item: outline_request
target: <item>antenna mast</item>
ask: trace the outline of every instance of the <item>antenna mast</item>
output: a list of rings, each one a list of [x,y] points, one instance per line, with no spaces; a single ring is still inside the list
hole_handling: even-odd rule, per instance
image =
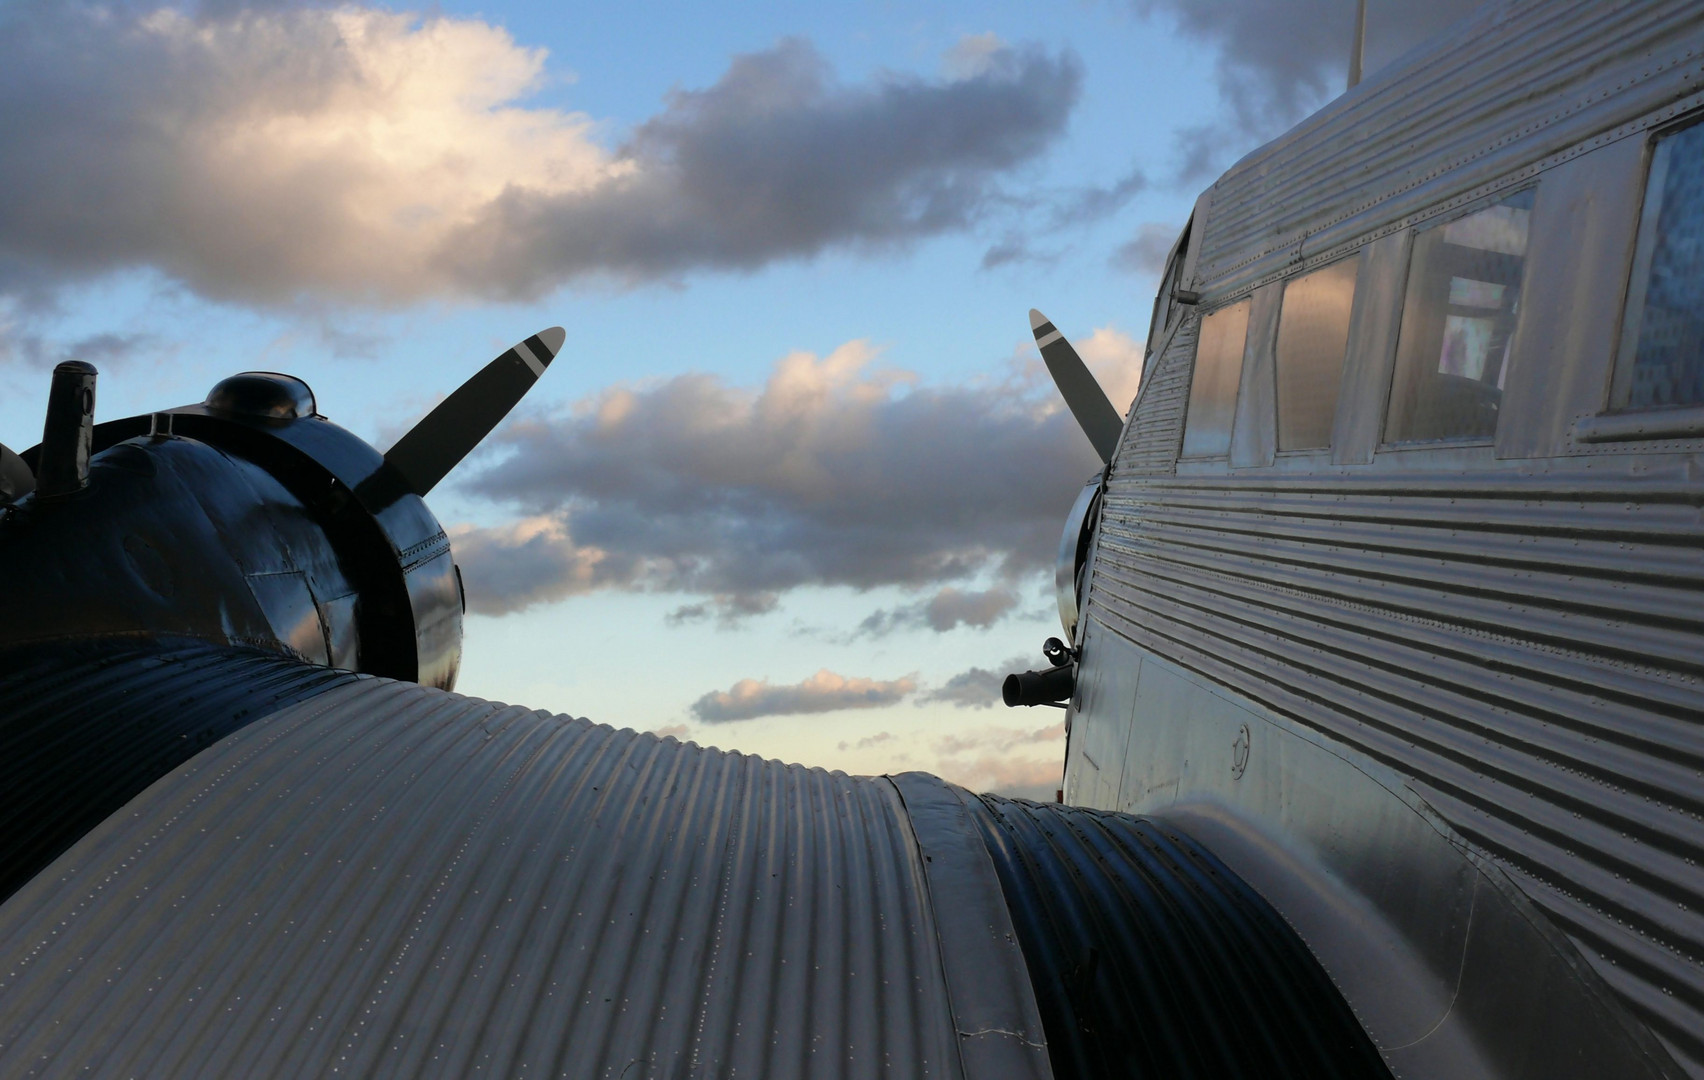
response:
[[[1366,12],[1366,0],[1357,0],[1356,17],[1350,60],[1347,88],[1352,89],[1361,81],[1365,38]]]

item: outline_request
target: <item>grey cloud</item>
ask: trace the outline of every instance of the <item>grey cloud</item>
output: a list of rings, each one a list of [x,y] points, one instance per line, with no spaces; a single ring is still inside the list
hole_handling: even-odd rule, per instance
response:
[[[1184,33],[1219,47],[1215,76],[1221,96],[1234,112],[1236,132],[1212,125],[1179,131],[1177,183],[1191,185],[1226,168],[1230,152],[1251,149],[1251,141],[1272,137],[1345,90],[1356,0],[1129,0],[1133,9],[1145,18],[1159,15],[1173,22]],[[1478,8],[1484,0],[1369,0],[1364,70],[1369,76]]]
[[[152,268],[210,298],[262,304],[408,302],[432,295],[531,296],[587,276],[631,283],[701,270],[745,270],[834,248],[885,249],[976,223],[997,197],[1001,176],[1039,154],[1062,133],[1082,83],[1074,56],[986,43],[974,68],[956,79],[887,75],[843,85],[809,43],[794,39],[736,59],[709,89],[679,91],[614,150],[599,143],[589,117],[527,104],[543,77],[544,55],[479,19],[401,14],[357,6],[209,3],[190,9],[20,2],[0,11],[0,287],[10,292],[130,268]],[[382,131],[384,154],[373,140],[334,137],[337,131]]]
[[[1109,186],[1084,188],[1070,193],[1056,204],[1052,214],[1055,225],[1060,227],[1092,223],[1117,212],[1135,195],[1147,189],[1149,181],[1144,171],[1138,166]]]
[[[705,91],[672,93],[666,111],[641,126],[619,156],[637,166],[633,176],[612,181],[588,195],[541,196],[517,189],[506,194],[449,246],[459,278],[471,290],[521,296],[589,272],[636,278],[666,276],[699,266],[750,269],[779,258],[810,256],[832,245],[883,248],[969,225],[983,207],[994,176],[1039,154],[1061,131],[1080,90],[1080,70],[1071,56],[1052,57],[1036,49],[1000,49],[976,74],[943,84],[893,76],[869,88],[836,86],[825,60],[802,39],[786,39],[771,50],[737,57],[719,83]]]
[[[55,342],[35,333],[17,333],[0,336],[0,359],[35,367],[49,368],[65,360],[83,360],[104,367],[129,361],[141,354],[156,352],[161,343],[157,336],[146,332],[101,332],[68,342]]]
[[[991,270],[1011,263],[1033,261],[1037,258],[1025,241],[1021,239],[1011,238],[992,245],[984,253],[980,262],[981,270]]]
[[[743,679],[728,690],[708,692],[692,704],[691,710],[698,719],[707,723],[725,723],[775,715],[815,714],[836,711],[887,707],[897,703],[916,688],[915,679],[908,677],[887,681],[845,676],[824,669],[797,684],[774,685],[765,680]]]
[[[860,739],[854,744],[847,741],[841,741],[838,745],[839,750],[844,751],[851,749],[866,749],[897,739],[892,733],[884,731],[874,735]]]
[[[670,625],[683,625],[715,618],[720,629],[734,629],[751,617],[775,611],[779,604],[779,595],[772,592],[719,594],[705,601],[684,605],[673,610],[665,618]]]
[[[1006,675],[1018,671],[1027,670],[1035,666],[1033,661],[1023,656],[1016,656],[993,669],[973,667],[952,677],[939,687],[918,696],[916,700],[918,704],[943,703],[962,708],[986,709],[1002,703],[1001,687]],[[956,752],[939,747],[942,752]]]
[[[982,591],[967,591],[949,586],[940,590],[931,598],[893,610],[884,609],[873,613],[860,624],[859,632],[863,634],[882,635],[897,629],[927,626],[937,632],[947,632],[961,625],[986,629],[1012,611],[1020,601],[1015,590],[1002,586]]]
[[[1184,32],[1221,46],[1217,76],[1222,91],[1251,129],[1271,131],[1285,126],[1345,87],[1354,24],[1355,0],[1131,0],[1136,11],[1146,17],[1161,12],[1171,17]],[[1364,69],[1369,75],[1478,8],[1484,0],[1431,0],[1425,4],[1401,0],[1369,0]]]
[[[1050,234],[1063,229],[1078,228],[1096,223],[1118,212],[1136,195],[1150,186],[1146,173],[1139,166],[1109,185],[1081,187],[1053,192],[1021,203],[1020,223],[1042,220]],[[1021,225],[1010,230],[998,241],[986,249],[980,261],[980,268],[985,271],[1016,263],[1053,264],[1061,258],[1058,251],[1038,250],[1032,238]]]
[[[1132,239],[1120,247],[1113,256],[1113,264],[1118,268],[1132,273],[1156,277],[1163,272],[1166,259],[1177,237],[1178,228],[1173,224],[1150,222],[1141,225]]]
[[[460,530],[452,536],[475,610],[506,610],[599,588],[675,591],[727,597],[777,593],[804,585],[938,587],[987,571],[998,575],[1002,587],[1050,566],[1065,512],[1096,458],[1074,423],[1033,371],[1016,381],[955,388],[916,386],[898,374],[864,370],[868,348],[854,342],[822,360],[800,354],[783,361],[763,389],[754,393],[705,374],[683,375],[648,388],[615,390],[559,416],[515,423],[497,440],[512,456],[463,481],[464,490],[538,516],[516,527]],[[998,591],[950,594],[921,617],[935,624],[988,620],[1006,600]]]

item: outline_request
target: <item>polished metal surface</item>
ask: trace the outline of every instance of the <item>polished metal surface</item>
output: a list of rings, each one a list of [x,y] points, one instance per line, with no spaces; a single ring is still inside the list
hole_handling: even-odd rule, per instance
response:
[[[954,1015],[1004,1021],[1026,1009],[1027,981],[1007,969],[1004,996],[955,990],[937,923],[956,914],[936,898],[898,789],[887,781],[796,767],[384,680],[361,678],[253,722],[179,767],[97,828],[0,907],[0,1074],[210,1076],[399,1075],[418,1076],[1036,1076],[1050,1076],[1036,1035],[1010,1039]],[[969,886],[982,911],[999,902],[992,874]]]
[[[352,674],[304,665],[260,650],[214,646],[205,642],[128,636],[52,642],[0,650],[0,899],[10,895],[88,831],[163,776],[226,735],[278,709],[355,678]]]
[[[1081,1078],[1235,1077],[1372,1080],[1391,1076],[1373,1043],[1304,944],[1260,896],[1197,842],[1174,827],[1124,815],[964,793],[1000,877],[1035,988],[1057,1075]]]
[[[92,365],[79,361],[65,361],[55,366],[50,386],[35,488],[37,498],[56,498],[79,492],[87,486],[91,452],[97,371]]]
[[[1504,187],[1519,186],[1535,171],[1665,122],[1690,106],[1704,84],[1704,10],[1692,3],[1585,0],[1505,0],[1484,5],[1477,13],[1343,95],[1275,141],[1245,157],[1209,189],[1211,205],[1194,284],[1210,306],[1268,280],[1348,254],[1373,236],[1402,230]]]
[[[1173,471],[1181,443],[1200,319],[1192,313],[1180,316],[1181,322],[1157,357],[1149,358],[1117,458],[1117,469],[1127,473],[1149,470],[1168,473]]]
[[[293,376],[271,372],[243,372],[222,380],[208,393],[204,403],[210,410],[276,420],[293,420],[317,415],[317,405],[311,389],[304,381]]]
[[[60,497],[24,496],[0,522],[0,564],[31,569],[11,579],[0,597],[0,644],[93,634],[159,633],[275,649],[333,666],[450,687],[460,666],[462,609],[448,538],[423,501],[403,486],[379,453],[353,434],[316,415],[291,419],[275,414],[308,390],[295,379],[248,374],[214,394],[222,406],[196,405],[94,425],[87,483]],[[41,446],[20,455],[26,464],[39,461]],[[239,396],[255,409],[235,409]]]
[[[1684,462],[1664,474],[1474,478],[1452,475],[1304,480],[1205,478],[1113,486],[1107,496],[1090,612],[1127,639],[1393,767],[1451,827],[1498,862],[1676,1051],[1695,1062],[1704,1059],[1704,968],[1694,959],[1704,945],[1700,772],[1704,755],[1697,719],[1704,711],[1698,664],[1704,649],[1698,487]]]
[[[1199,318],[1245,300],[1266,315],[1251,318],[1230,458],[1179,458],[1194,343],[1154,355],[1104,493],[1080,630],[1082,659],[1071,717],[1066,799],[1171,821],[1225,859],[1301,931],[1400,1075],[1704,1075],[1704,604],[1704,431],[1686,411],[1617,414],[1609,398],[1652,137],[1704,105],[1704,8],[1692,3],[1495,3],[1235,165],[1198,200],[1193,229],[1201,254],[1187,286],[1202,293]],[[1476,437],[1393,446],[1387,424],[1416,234],[1530,188],[1532,234],[1494,427]],[[1348,256],[1361,262],[1330,448],[1278,451],[1266,298],[1308,270]]]
[[[1062,626],[1067,639],[1072,638],[1079,615],[1079,574],[1085,563],[1093,520],[1098,516],[1098,498],[1103,477],[1098,472],[1085,484],[1067,515],[1056,559],[1054,578],[1057,606]]]

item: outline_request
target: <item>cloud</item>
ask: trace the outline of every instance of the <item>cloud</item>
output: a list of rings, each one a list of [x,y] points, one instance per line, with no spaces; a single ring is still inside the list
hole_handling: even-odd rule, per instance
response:
[[[18,331],[8,320],[0,320],[0,361],[19,363],[38,368],[50,368],[65,360],[80,360],[92,363],[104,370],[116,364],[123,364],[141,356],[157,354],[163,344],[156,335],[145,332],[101,332],[64,343],[54,343],[36,334]]]
[[[1146,17],[1161,12],[1175,20],[1181,31],[1220,46],[1217,76],[1222,93],[1252,127],[1286,126],[1322,101],[1342,91],[1346,81],[1355,15],[1355,0],[1131,0],[1135,10]],[[1433,0],[1425,5],[1398,0],[1370,0],[1368,14],[1364,71],[1369,75],[1476,9],[1484,0]]]
[[[688,374],[641,386],[618,386],[551,416],[513,421],[494,441],[508,456],[461,482],[462,490],[532,515],[523,524],[492,529],[459,528],[452,536],[474,610],[498,613],[605,587],[744,598],[806,586],[937,588],[989,572],[1003,589],[1052,565],[1065,512],[1098,461],[1035,360],[982,383],[943,388],[924,385],[914,374],[876,366],[876,349],[854,340],[824,356],[796,352],[781,359],[761,388],[737,387],[709,374]],[[1085,360],[1116,388],[1137,347],[1125,335],[1106,328],[1083,341]],[[960,607],[960,623],[985,617]],[[954,618],[949,598],[934,617]]]
[[[1086,224],[1101,220],[1120,210],[1135,195],[1147,189],[1149,182],[1146,174],[1139,166],[1109,186],[1080,188],[1069,193],[1055,205],[1052,214],[1054,225],[1058,227]]]
[[[1019,237],[1009,237],[989,247],[984,253],[980,262],[981,270],[991,270],[1006,265],[1019,262],[1031,262],[1041,260],[1043,256],[1038,256],[1030,247],[1027,241]]]
[[[1063,720],[1036,729],[988,728],[975,732],[945,736],[935,743],[935,751],[943,756],[954,756],[975,752],[1006,755],[1025,746],[1058,742],[1065,738]]]
[[[892,741],[898,738],[891,733],[884,731],[874,735],[860,739],[854,744],[847,741],[841,741],[838,745],[838,749],[843,752],[852,749],[866,749]]]
[[[967,591],[950,586],[940,589],[932,598],[893,610],[883,609],[872,614],[860,623],[859,634],[884,635],[897,629],[927,626],[937,632],[946,632],[963,625],[986,629],[1017,607],[1020,598],[1014,590],[1001,586],[982,591]]]
[[[1143,365],[1144,344],[1110,326],[1095,329],[1088,337],[1072,341],[1077,352],[1122,416],[1127,413],[1139,388]]]
[[[772,592],[717,594],[705,601],[682,606],[671,611],[666,617],[668,624],[677,626],[704,621],[714,617],[720,629],[734,629],[751,617],[769,613],[779,606],[779,595]]]
[[[939,84],[892,75],[867,88],[844,88],[835,83],[824,59],[802,39],[786,39],[771,50],[736,57],[723,79],[705,91],[674,91],[664,112],[642,125],[615,158],[630,169],[586,194],[553,195],[512,188],[450,245],[461,281],[473,291],[516,297],[579,275],[598,273],[629,279],[664,277],[702,265],[747,270],[781,258],[805,257],[839,244],[878,250],[969,225],[988,201],[993,177],[1037,156],[1061,132],[1081,86],[1075,59],[1005,46],[987,54],[973,74]]]
[[[706,268],[743,270],[836,247],[886,249],[975,222],[1006,171],[1039,155],[1063,130],[1082,83],[1074,57],[974,38],[960,47],[953,77],[931,80],[893,73],[845,86],[808,42],[794,39],[736,58],[712,87],[671,92],[662,109],[613,147],[590,116],[528,103],[546,81],[546,50],[521,46],[505,30],[475,18],[415,15],[362,7],[208,5],[198,12],[121,5],[16,3],[0,15],[0,288],[11,291],[129,268],[149,267],[211,299],[263,304],[317,301],[405,303],[431,296],[530,297],[587,276],[634,283]]]
[[[673,738],[684,741],[690,733],[690,726],[682,723],[657,727],[651,730],[651,733],[664,738]]]
[[[1114,266],[1125,271],[1158,279],[1164,270],[1166,260],[1180,230],[1174,224],[1151,222],[1141,225],[1133,238],[1118,249],[1113,257]]]
[[[458,564],[462,567],[469,611],[476,614],[499,615],[520,611],[531,606],[630,581],[636,563],[601,549],[572,543],[562,522],[548,516],[527,518],[513,524],[488,528],[453,526],[448,530]]]
[[[973,667],[952,677],[939,687],[919,696],[916,704],[945,703],[961,708],[985,709],[1003,703],[1001,689],[1005,677],[1014,672],[1029,670],[1038,665],[1032,658],[1017,655],[992,669]]]
[[[935,748],[941,757],[936,768],[943,777],[973,790],[1044,801],[1053,801],[1062,782],[1064,730],[1062,722],[1035,729],[991,728],[938,739]]]
[[[774,685],[765,680],[742,679],[729,690],[708,692],[691,705],[692,713],[705,723],[725,723],[767,716],[811,714],[845,710],[887,707],[897,703],[916,688],[916,680],[910,676],[890,681],[880,681],[859,677],[848,677],[823,669],[798,684]]]
[[[1355,14],[1355,0],[1129,0],[1134,11],[1144,17],[1162,16],[1186,35],[1218,46],[1215,77],[1221,96],[1232,112],[1235,135],[1215,124],[1179,131],[1180,165],[1177,182],[1190,185],[1223,169],[1227,150],[1250,148],[1250,139],[1263,140],[1276,135],[1345,89]],[[1403,0],[1369,0],[1364,69],[1369,76],[1478,8],[1483,0],[1431,0],[1425,4]]]

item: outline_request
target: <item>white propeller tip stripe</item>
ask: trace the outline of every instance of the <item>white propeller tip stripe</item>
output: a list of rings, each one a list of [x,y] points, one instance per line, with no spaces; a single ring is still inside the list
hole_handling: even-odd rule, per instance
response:
[[[1033,308],[1029,310],[1030,323],[1032,331],[1049,321],[1039,310]]]
[[[551,352],[552,358],[559,353],[565,341],[566,335],[564,328],[557,326],[540,331],[536,336]]]

